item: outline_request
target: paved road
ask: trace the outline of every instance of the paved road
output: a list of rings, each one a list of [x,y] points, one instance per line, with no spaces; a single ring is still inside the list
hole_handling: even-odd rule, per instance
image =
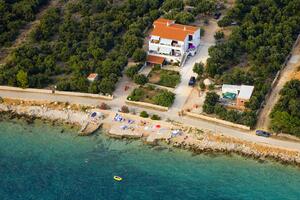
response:
[[[187,99],[192,91],[192,88],[188,86],[188,83],[191,76],[193,76],[198,77],[196,76],[198,75],[193,72],[193,67],[195,63],[197,63],[201,62],[206,63],[206,61],[209,56],[208,49],[215,44],[214,33],[218,30],[218,26],[216,21],[211,21],[209,25],[205,27],[205,34],[201,39],[200,47],[199,48],[196,55],[192,57],[189,57],[185,64],[181,68],[180,70],[181,80],[180,84],[178,85],[174,92],[176,96],[175,102],[172,106],[169,111],[170,114],[178,113],[178,111],[183,109],[185,103],[186,103]]]
[[[198,77],[196,76],[198,75],[193,72],[193,68],[194,64],[201,61],[201,62],[205,63],[208,57],[208,50],[209,46],[204,44],[201,44],[197,53],[194,57],[189,57],[185,65],[181,68],[180,72],[181,76],[181,81],[179,85],[175,90],[174,92],[176,95],[176,97],[175,101],[170,110],[171,111],[182,109],[184,105],[192,90],[192,87],[188,86],[188,83],[191,76],[193,76]]]

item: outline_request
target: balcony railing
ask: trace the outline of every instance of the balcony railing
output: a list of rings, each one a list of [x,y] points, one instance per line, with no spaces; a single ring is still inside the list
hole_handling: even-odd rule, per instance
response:
[[[159,42],[161,41],[155,40],[151,40],[150,42],[153,44],[161,45],[170,46],[178,48],[181,48],[182,46],[182,45],[174,43],[170,44],[172,45],[161,43]]]
[[[181,53],[176,53],[173,55],[171,54],[167,54],[161,53],[157,51],[149,51],[150,54],[154,54],[158,55],[169,56],[173,57],[180,58],[182,57]]]

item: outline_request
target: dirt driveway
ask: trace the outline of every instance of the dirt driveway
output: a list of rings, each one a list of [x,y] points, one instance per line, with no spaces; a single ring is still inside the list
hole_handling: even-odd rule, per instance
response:
[[[298,40],[298,42],[294,49],[292,53],[292,55],[286,66],[282,72],[280,77],[273,89],[269,98],[268,98],[265,106],[261,112],[258,118],[257,129],[261,129],[268,130],[270,125],[270,121],[271,121],[269,116],[273,108],[278,101],[280,97],[279,93],[285,84],[287,82],[294,78],[297,73],[299,69],[300,63],[300,40]]]

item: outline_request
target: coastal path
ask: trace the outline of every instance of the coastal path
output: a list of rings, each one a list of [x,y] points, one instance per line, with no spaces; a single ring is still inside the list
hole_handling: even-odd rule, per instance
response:
[[[184,125],[193,126],[197,128],[210,131],[213,133],[220,133],[226,136],[237,138],[245,141],[264,144],[269,145],[280,148],[288,149],[292,149],[300,152],[300,143],[295,142],[291,141],[281,140],[270,138],[258,137],[253,133],[248,131],[244,131],[225,126],[211,122],[206,121],[192,118],[179,116],[176,114],[169,115],[171,114],[169,112],[165,112],[133,106],[129,106],[132,111],[134,109],[137,113],[144,110],[151,114],[156,114],[162,117],[163,120],[169,120],[180,123]],[[113,112],[117,111],[123,104],[120,105],[120,102],[107,101],[93,98],[89,97],[80,97],[64,95],[53,94],[49,93],[49,94],[30,92],[0,90],[0,97],[5,98],[9,98],[26,100],[30,100],[60,102],[67,102],[75,104],[94,106],[100,105],[103,102],[107,103],[111,107]]]

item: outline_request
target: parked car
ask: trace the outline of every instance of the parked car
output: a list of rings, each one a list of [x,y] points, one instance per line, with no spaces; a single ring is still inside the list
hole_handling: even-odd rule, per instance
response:
[[[190,86],[194,86],[196,83],[196,78],[193,76],[192,76],[189,81],[188,85]]]
[[[256,135],[259,136],[266,137],[270,137],[271,135],[271,133],[261,130],[256,130]]]
[[[231,22],[231,25],[234,26],[238,25],[238,23],[234,21],[235,22]]]
[[[214,14],[214,19],[216,19],[216,20],[220,18],[221,14],[222,13],[218,12]]]

